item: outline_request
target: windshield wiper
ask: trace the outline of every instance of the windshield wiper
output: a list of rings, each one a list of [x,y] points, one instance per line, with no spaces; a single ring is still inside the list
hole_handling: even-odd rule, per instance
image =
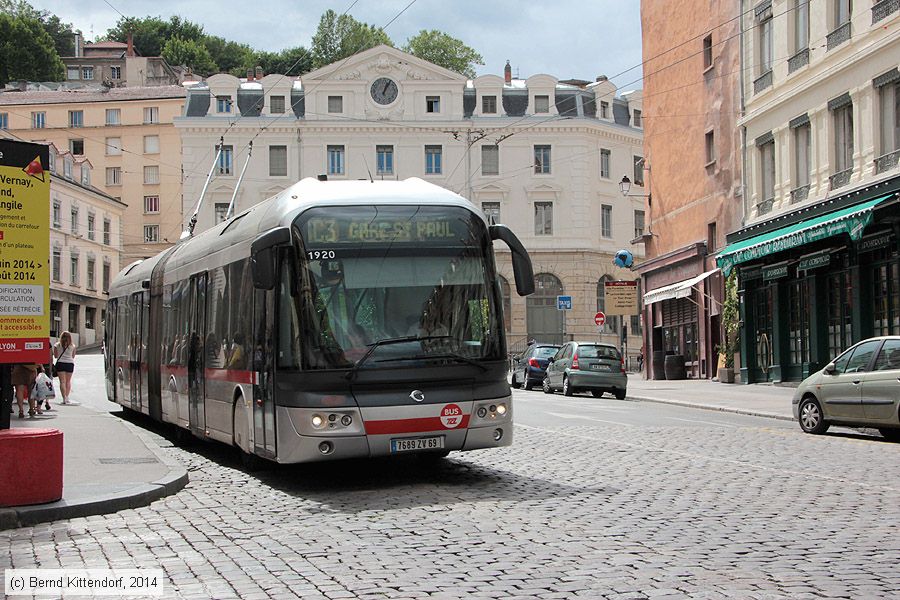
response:
[[[453,337],[448,335],[432,336],[422,336],[413,335],[401,337],[380,339],[371,344],[370,347],[362,357],[355,364],[347,375],[347,379],[351,381],[354,379],[360,368],[374,353],[379,346],[386,345],[427,340],[446,339]]]
[[[489,369],[479,362],[475,360],[453,352],[449,353],[435,354],[424,354],[407,357],[383,359],[377,362],[389,362],[409,360],[448,359],[454,359],[477,367],[485,372]]]

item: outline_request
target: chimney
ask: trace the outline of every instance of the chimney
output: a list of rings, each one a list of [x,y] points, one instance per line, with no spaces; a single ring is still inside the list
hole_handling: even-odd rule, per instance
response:
[[[83,38],[80,29],[74,33],[74,57],[83,57]]]
[[[127,46],[126,57],[133,57],[135,56],[134,52],[133,37],[132,31],[127,34]]]
[[[248,82],[254,80],[254,69],[252,68],[248,68],[246,78]]]
[[[604,82],[608,80],[607,76],[603,75],[600,75],[596,77],[596,82]]]
[[[263,70],[261,66],[257,66],[255,70],[255,79],[260,81],[263,77]]]
[[[510,84],[512,79],[512,73],[510,63],[508,59],[504,68],[504,78],[506,84]]]

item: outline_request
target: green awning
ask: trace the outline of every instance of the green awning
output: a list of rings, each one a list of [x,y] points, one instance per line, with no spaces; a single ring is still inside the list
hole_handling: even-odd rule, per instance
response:
[[[871,223],[873,210],[876,206],[895,195],[893,193],[884,196],[816,217],[735,243],[725,247],[718,255],[716,260],[724,275],[728,276],[733,267],[743,263],[759,259],[768,255],[802,246],[809,243],[844,233],[849,234],[852,240],[857,241],[861,238],[865,227]]]

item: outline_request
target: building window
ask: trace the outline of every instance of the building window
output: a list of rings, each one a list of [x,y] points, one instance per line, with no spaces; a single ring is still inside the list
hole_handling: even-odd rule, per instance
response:
[[[80,79],[80,71],[79,67],[75,66],[67,66],[67,80],[76,80]]]
[[[88,239],[92,241],[95,240],[95,215],[90,213],[89,212],[87,219],[87,231]]]
[[[105,261],[103,265],[102,276],[102,290],[105,294],[109,292],[109,285],[111,277],[111,265]]]
[[[328,113],[343,113],[343,96],[328,96]]]
[[[705,141],[706,161],[707,165],[712,163],[716,160],[715,143],[715,138],[714,131],[708,131],[705,135]]]
[[[442,145],[425,145],[425,170],[426,174],[442,174]]]
[[[760,160],[760,182],[761,186],[760,191],[760,208],[759,213],[763,214],[771,210],[771,205],[774,200],[775,170],[775,144],[773,140],[759,146]]]
[[[270,96],[270,114],[281,114],[285,113],[285,96]]]
[[[841,26],[848,23],[850,20],[852,9],[851,0],[832,0],[834,15],[833,13],[834,21],[834,30]]]
[[[879,91],[880,109],[880,155],[887,155],[900,150],[900,80],[881,86]]]
[[[603,119],[609,119],[609,103],[605,101],[600,101],[600,117]]]
[[[712,67],[713,63],[713,50],[712,35],[710,34],[704,38],[702,43],[703,53],[703,62],[704,70]]]
[[[610,150],[606,149],[600,149],[600,175],[602,178],[609,179],[610,177],[610,161],[611,155]]]
[[[217,113],[232,113],[232,100],[230,96],[216,96],[216,101]]]
[[[73,161],[72,156],[66,156],[64,160],[64,177],[71,180],[72,179]]]
[[[121,167],[106,167],[106,186],[118,186],[122,184],[122,176]]]
[[[69,146],[70,152],[74,155],[84,155],[84,139],[70,139],[69,142]]]
[[[79,282],[79,256],[76,254],[72,254],[70,258],[70,284],[73,286],[77,286]]]
[[[772,70],[773,50],[773,20],[771,17],[771,11],[769,11],[769,17],[761,21],[758,26],[758,74],[762,75]]]
[[[394,173],[394,151],[392,145],[376,145],[376,172],[380,175],[389,175]]]
[[[492,223],[500,223],[500,202],[482,202],[482,210]]]
[[[159,241],[159,225],[155,224],[153,225],[145,225],[143,229],[144,229],[144,241],[147,243],[154,243]]]
[[[440,96],[426,96],[426,113],[440,113]]]
[[[612,238],[612,205],[601,205],[601,236],[604,238]]]
[[[645,226],[645,214],[643,210],[634,210],[634,238],[638,238],[644,236]]]
[[[287,146],[281,145],[269,146],[269,176],[287,176]]]
[[[160,152],[159,141],[159,135],[150,135],[148,136],[144,136],[144,154],[156,154]]]
[[[86,286],[88,290],[95,290],[95,259],[88,258],[86,264],[87,271],[86,274]]]
[[[644,167],[644,157],[633,155],[633,174],[634,184],[640,186],[644,185],[643,175]]]
[[[642,111],[636,108],[633,112],[633,126],[638,128],[642,127]]]
[[[53,227],[57,228],[61,228],[61,205],[58,200],[54,200],[52,207],[52,219]]]
[[[717,222],[709,222],[707,230],[707,253],[710,254],[716,250],[717,246]]]
[[[87,162],[81,164],[81,182],[83,186],[90,186],[90,169]]]
[[[106,113],[105,124],[108,126],[117,126],[121,124],[121,109],[106,109]]]
[[[71,233],[76,235],[78,234],[79,224],[78,219],[79,211],[77,207],[73,207],[70,212],[71,220]]]
[[[143,178],[144,184],[148,184],[152,185],[159,184],[160,180],[159,173],[159,165],[151,165],[149,166],[144,166],[143,170],[144,180]]]
[[[218,173],[221,175],[231,175],[233,172],[233,146],[229,145],[223,145],[219,156],[218,165]]]
[[[794,54],[808,48],[809,40],[809,0],[795,0],[794,13],[793,19],[794,23]]]
[[[145,107],[143,113],[143,120],[144,124],[155,124],[159,123],[159,107]]]
[[[160,212],[160,203],[158,195],[154,195],[150,196],[144,196],[144,214],[154,214]]]
[[[69,128],[78,128],[83,126],[83,110],[74,110],[69,112]]]
[[[551,145],[534,145],[534,174],[549,174],[551,171]]]
[[[0,113],[0,129],[8,129],[8,113]]]
[[[108,219],[104,219],[103,224],[103,244],[107,245],[111,245],[111,221]]]
[[[482,155],[482,175],[499,175],[499,145],[485,145],[481,147]]]
[[[96,307],[85,307],[85,329],[95,329],[96,311]],[[89,289],[94,289],[92,282]]]
[[[853,165],[853,105],[850,103],[833,110],[834,134],[835,165],[834,172],[838,173],[852,169]]]
[[[52,277],[53,281],[57,282],[61,282],[61,250],[54,248],[52,255]]]
[[[229,206],[229,203],[215,203],[214,208],[215,213],[214,218],[215,224],[221,223],[226,220],[226,218]]]
[[[497,114],[497,100],[496,96],[482,96],[482,114]]]
[[[82,79],[87,80],[94,80],[94,68],[91,66],[84,66],[81,73]]]
[[[45,127],[46,112],[31,112],[32,128],[36,129],[40,129]]]
[[[811,137],[810,123],[805,124],[793,129],[794,145],[795,190],[810,185],[810,179],[811,165],[810,160],[811,154],[810,149]]]
[[[552,235],[553,231],[553,220],[552,216],[553,202],[534,202],[535,212],[535,235]]]
[[[545,95],[535,95],[535,101],[534,110],[535,114],[542,114],[549,113],[550,110],[549,105],[549,96]]]
[[[329,175],[343,175],[345,171],[345,150],[343,145],[328,145],[327,148],[328,172]]]
[[[120,80],[121,78],[121,67],[119,66],[112,66],[110,67],[111,79],[114,80]]]
[[[113,156],[122,154],[121,142],[121,138],[115,137],[110,138],[106,138],[106,155]]]

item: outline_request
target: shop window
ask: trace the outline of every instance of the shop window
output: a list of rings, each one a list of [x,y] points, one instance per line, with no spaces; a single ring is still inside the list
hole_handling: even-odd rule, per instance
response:
[[[850,273],[846,271],[829,274],[827,287],[828,293],[828,316],[827,333],[829,353],[829,357],[835,357],[852,344],[853,335],[852,328],[852,293]]]

